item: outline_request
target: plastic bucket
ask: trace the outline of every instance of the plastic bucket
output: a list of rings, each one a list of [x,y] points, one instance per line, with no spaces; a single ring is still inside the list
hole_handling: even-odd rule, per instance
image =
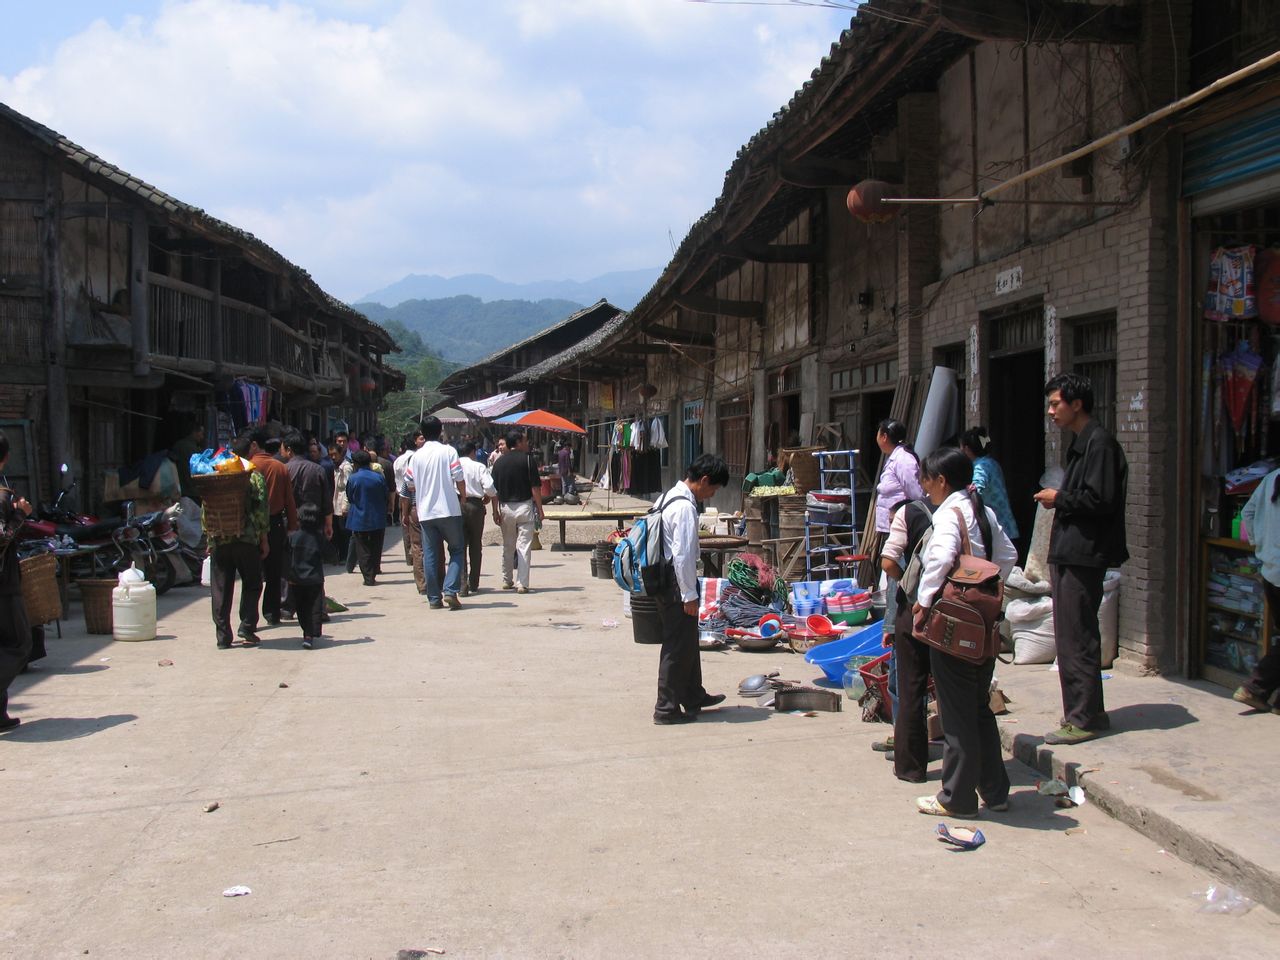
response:
[[[143,641],[156,639],[157,630],[156,592],[153,585],[145,581],[118,586],[112,592],[112,634],[116,641]]]
[[[634,642],[642,644],[661,644],[663,640],[662,625],[656,600],[650,597],[633,595],[630,602]]]

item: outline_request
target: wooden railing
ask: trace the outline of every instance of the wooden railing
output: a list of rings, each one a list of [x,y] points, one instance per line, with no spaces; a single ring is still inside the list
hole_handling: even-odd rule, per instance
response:
[[[148,289],[149,342],[151,354],[158,356],[179,359],[210,361],[214,360],[212,331],[213,297],[209,291],[162,275],[150,274]]]
[[[268,336],[265,335],[272,319],[264,309],[223,297],[222,301],[223,361],[244,366],[266,367],[269,351]]]
[[[283,322],[274,318],[270,318],[270,347],[269,360],[272,368],[306,380],[311,379],[310,362],[309,358],[311,345],[307,339]]]

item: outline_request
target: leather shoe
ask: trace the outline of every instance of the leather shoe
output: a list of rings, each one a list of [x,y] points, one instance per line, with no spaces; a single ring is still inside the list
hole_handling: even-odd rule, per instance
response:
[[[8,731],[15,728],[20,725],[21,721],[19,717],[5,716],[0,721],[0,732]]]
[[[695,714],[681,713],[666,715],[655,715],[653,721],[655,725],[674,725],[695,722],[697,718]]]
[[[272,627],[280,625],[280,616],[273,614],[268,614],[264,616],[265,623]]]
[[[726,694],[706,694],[698,705],[699,709],[703,709],[716,706],[723,702],[726,698]]]

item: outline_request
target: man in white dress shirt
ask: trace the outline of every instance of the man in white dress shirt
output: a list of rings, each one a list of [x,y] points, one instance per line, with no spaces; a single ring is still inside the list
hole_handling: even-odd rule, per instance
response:
[[[654,506],[661,511],[663,555],[672,565],[670,583],[656,598],[663,633],[658,678],[658,690],[653,722],[660,725],[694,722],[703,708],[714,706],[726,699],[723,694],[709,695],[703,686],[698,641],[697,621],[699,597],[696,565],[699,557],[698,534],[698,502],[708,500],[729,481],[729,472],[724,459],[704,453],[689,466],[685,479],[675,484]]]

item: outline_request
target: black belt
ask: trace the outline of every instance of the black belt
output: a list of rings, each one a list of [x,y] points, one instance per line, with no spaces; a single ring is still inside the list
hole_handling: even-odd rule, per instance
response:
[[[484,501],[483,497],[475,497],[469,496],[465,498],[468,503],[478,504],[483,505]]]

